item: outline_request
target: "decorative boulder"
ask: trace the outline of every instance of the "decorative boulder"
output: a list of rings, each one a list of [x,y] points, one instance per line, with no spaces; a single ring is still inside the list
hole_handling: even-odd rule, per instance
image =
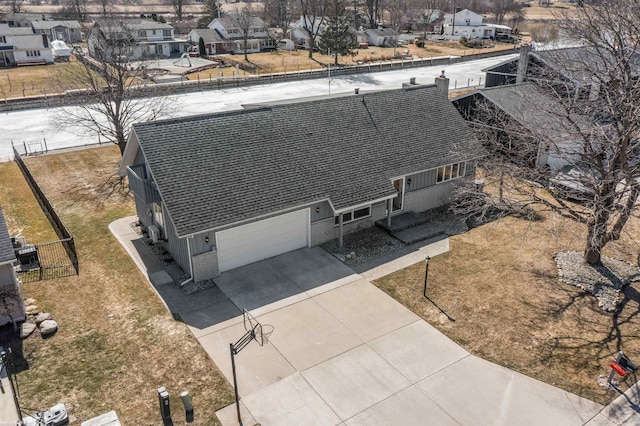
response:
[[[56,332],[58,328],[58,323],[55,321],[50,319],[42,322],[39,326],[41,334],[44,336],[50,335]]]
[[[40,325],[43,321],[52,319],[52,317],[50,313],[41,313],[36,316],[35,321],[37,325]]]
[[[36,300],[32,298],[27,298],[25,301],[25,305],[34,305],[36,304]]]
[[[20,337],[23,339],[27,338],[36,329],[36,325],[32,323],[26,323],[26,322],[21,324],[20,329]]]
[[[37,312],[38,312],[38,306],[31,304],[29,305],[27,305],[25,309],[26,309],[27,314],[33,314]]]

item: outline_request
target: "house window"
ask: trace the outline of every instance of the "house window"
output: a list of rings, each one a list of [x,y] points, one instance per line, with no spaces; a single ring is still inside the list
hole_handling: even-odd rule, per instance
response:
[[[349,223],[358,220],[371,216],[371,207],[367,205],[367,207],[356,209],[343,213],[343,224]],[[339,215],[334,217],[334,223],[338,227],[340,219]]]
[[[152,34],[155,35],[156,35],[156,30],[152,30]]]
[[[166,38],[171,38],[171,30],[163,30],[163,37]]]
[[[157,203],[153,203],[153,213],[154,223],[162,229],[164,229],[164,223],[162,211],[162,206]]]
[[[4,36],[0,36],[0,43],[6,43],[6,37]]]
[[[142,30],[141,30],[138,32],[139,38],[144,39],[146,38],[146,31]]]
[[[27,57],[39,57],[40,55],[40,51],[38,50],[28,50],[26,51]]]
[[[436,183],[439,183],[458,178],[464,177],[466,169],[466,162],[462,162],[440,167],[437,170],[437,176]]]

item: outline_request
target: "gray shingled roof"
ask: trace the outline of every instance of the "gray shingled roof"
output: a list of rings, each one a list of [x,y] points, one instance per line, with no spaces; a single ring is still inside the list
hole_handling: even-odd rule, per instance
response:
[[[575,131],[572,122],[587,125],[586,119],[575,114],[571,114],[571,121],[567,120],[567,112],[558,100],[546,94],[532,82],[523,84],[499,86],[478,90],[481,95],[535,134],[551,138],[563,138],[568,134]]]
[[[222,41],[223,39],[216,30],[211,29],[207,28],[198,28],[191,31],[197,38],[202,38],[205,43],[208,43]],[[197,39],[192,39],[192,41],[196,42],[200,41]]]
[[[33,21],[31,26],[35,29],[43,29],[48,30],[59,26],[67,28],[81,29],[81,24],[77,21]]]
[[[9,27],[8,24],[0,24],[0,35],[23,36],[35,34],[34,33],[33,29],[30,27]]]
[[[391,178],[466,159],[466,149],[473,140],[472,133],[453,105],[433,86],[417,86],[412,88],[356,95],[310,102],[135,124],[133,128],[152,174],[180,237],[220,227],[266,214],[327,199],[339,210],[395,195]]]
[[[16,259],[14,250],[10,238],[7,225],[3,213],[2,208],[0,208],[0,264],[13,261]]]
[[[598,76],[606,75],[611,68],[614,60],[608,52],[604,51],[599,51],[593,47],[587,46],[530,52],[530,55],[544,62],[550,67],[574,82],[591,84],[592,80],[592,74],[596,71]],[[640,54],[630,52],[630,64],[633,68],[634,75],[640,75]]]

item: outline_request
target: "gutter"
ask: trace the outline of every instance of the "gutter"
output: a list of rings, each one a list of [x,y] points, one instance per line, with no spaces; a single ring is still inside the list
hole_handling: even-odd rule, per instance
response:
[[[190,240],[194,237],[190,235],[187,239],[187,246],[189,262],[190,272],[190,278],[180,283],[180,287],[182,287],[188,283],[193,281],[193,264],[191,255],[190,244]]]

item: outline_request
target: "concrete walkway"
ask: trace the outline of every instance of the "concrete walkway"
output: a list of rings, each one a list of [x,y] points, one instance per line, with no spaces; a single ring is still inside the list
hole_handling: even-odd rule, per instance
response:
[[[373,285],[370,280],[448,250],[448,240],[441,240],[361,274],[340,274],[338,279],[282,298],[251,311],[260,321],[275,328],[265,347],[252,342],[235,357],[243,424],[280,425],[387,425],[391,424],[484,425],[619,425],[618,419],[625,417],[627,424],[636,424],[637,415],[622,402],[618,408],[608,408],[479,358],[472,355]],[[190,325],[192,332],[229,381],[232,382],[229,344],[238,340],[245,332],[241,315],[205,327]],[[111,224],[110,228],[144,273],[151,277],[160,272],[144,252],[138,253],[128,225],[134,218],[125,218]],[[299,253],[292,252],[292,263],[287,264],[287,255],[281,255],[269,266],[280,263],[287,278],[298,285],[309,277],[300,264],[305,262]],[[237,424],[235,403],[216,412],[224,426]],[[254,266],[246,269],[245,276],[257,276]],[[244,267],[233,271],[241,279]],[[252,291],[251,284],[246,282],[243,291]],[[334,267],[345,267],[338,260]],[[260,281],[261,288],[270,285]]]
[[[0,426],[14,426],[18,423],[19,418],[12,390],[6,368],[4,368],[0,362]],[[4,350],[2,346],[0,346],[0,353]]]

